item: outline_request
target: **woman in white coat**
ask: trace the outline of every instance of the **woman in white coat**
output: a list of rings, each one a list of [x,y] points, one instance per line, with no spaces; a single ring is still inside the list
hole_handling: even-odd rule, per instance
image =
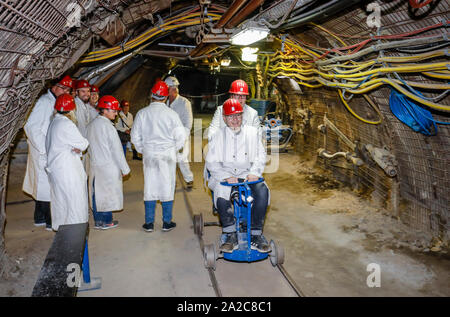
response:
[[[57,112],[49,126],[46,139],[47,161],[47,165],[46,170],[49,176],[51,201],[51,210],[52,226],[53,230],[57,231],[60,225],[71,224],[84,223],[88,222],[88,215],[87,176],[84,170],[81,160],[82,152],[88,147],[89,143],[80,133],[73,121],[75,117],[74,110],[76,107],[75,102],[72,96],[68,94],[63,94],[56,99],[55,108]]]
[[[113,220],[112,211],[123,210],[123,196],[122,177],[130,173],[130,169],[123,154],[120,140],[112,121],[115,119],[120,108],[119,103],[113,96],[103,96],[98,103],[99,114],[87,127],[87,135],[90,145],[88,151],[90,160],[89,179],[89,195],[93,212],[96,229],[108,229],[117,227],[118,221]]]
[[[154,227],[155,208],[157,200],[162,201],[163,217],[163,225],[162,230],[167,231],[172,230],[176,225],[172,220],[172,212],[176,180],[176,165],[177,151],[183,147],[186,136],[185,130],[177,113],[171,109],[165,104],[168,94],[168,87],[163,81],[159,81],[152,87],[152,101],[150,105],[140,110],[137,114],[131,132],[131,141],[138,152],[143,154],[144,180],[145,223],[143,227],[145,231],[149,232],[153,231]]]

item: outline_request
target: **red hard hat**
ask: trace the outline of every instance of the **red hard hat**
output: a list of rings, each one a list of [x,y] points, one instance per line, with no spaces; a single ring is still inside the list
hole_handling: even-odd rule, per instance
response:
[[[73,81],[70,76],[67,75],[65,76],[60,80],[58,84],[71,88],[73,88]]]
[[[99,92],[99,90],[98,86],[94,85],[91,85],[91,92]]]
[[[88,81],[83,79],[79,80],[77,80],[76,87],[76,89],[85,88],[90,88],[90,85]]]
[[[240,79],[233,81],[230,87],[229,93],[233,94],[244,95],[249,95],[248,88],[248,86],[245,81],[244,81]]]
[[[126,106],[128,106],[129,108],[130,105],[128,101],[126,100],[122,100],[121,103],[120,102],[122,108]]]
[[[55,108],[55,110],[63,112],[68,111],[74,110],[76,107],[76,105],[73,97],[69,94],[63,94],[59,96],[58,96],[56,100],[54,108]]]
[[[243,108],[239,101],[235,99],[231,99],[231,98],[225,101],[223,105],[223,114],[226,115],[231,115],[241,113],[243,113]]]
[[[104,96],[99,99],[97,107],[100,108],[115,110],[120,110],[120,106],[118,101],[115,97],[108,95],[106,96]]]
[[[158,96],[167,97],[168,95],[168,88],[167,84],[163,81],[162,82],[161,80],[156,82],[151,91],[152,93],[153,94]]]

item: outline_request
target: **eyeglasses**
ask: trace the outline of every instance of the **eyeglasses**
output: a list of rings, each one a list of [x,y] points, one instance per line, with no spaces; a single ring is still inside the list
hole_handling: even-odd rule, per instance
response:
[[[238,114],[227,115],[226,117],[230,119],[231,120],[236,120],[242,118],[242,113],[238,113]]]
[[[234,94],[230,96],[231,98],[238,99],[245,99],[248,97],[245,95],[236,95]]]

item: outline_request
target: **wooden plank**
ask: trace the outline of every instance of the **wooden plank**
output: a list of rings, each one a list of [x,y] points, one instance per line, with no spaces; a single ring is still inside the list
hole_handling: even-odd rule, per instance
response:
[[[68,265],[72,263],[78,264],[81,272],[81,268],[86,241],[88,227],[88,223],[65,225],[60,226],[48,253],[32,293],[32,297],[71,297],[76,295],[77,287],[69,287],[67,283],[67,279],[72,272],[67,272]]]

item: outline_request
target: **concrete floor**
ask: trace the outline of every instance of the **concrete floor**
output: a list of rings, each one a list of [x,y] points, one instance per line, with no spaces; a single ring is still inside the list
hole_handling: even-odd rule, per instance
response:
[[[271,202],[265,225],[265,236],[283,245],[285,250],[285,267],[306,296],[450,296],[450,261],[446,252],[436,253],[415,250],[400,238],[411,234],[415,238],[420,234],[410,230],[397,220],[390,217],[380,208],[345,189],[322,190],[304,180],[314,171],[312,162],[303,162],[297,154],[289,153],[280,155],[280,166],[276,173],[266,174],[265,178],[271,190]],[[171,232],[161,232],[161,206],[157,207],[155,231],[149,234],[141,229],[144,219],[142,162],[130,160],[129,152],[129,163],[132,170],[132,176],[124,182],[125,208],[113,216],[119,221],[119,228],[103,231],[91,229],[89,237],[91,277],[102,277],[102,289],[81,293],[77,296],[215,296],[208,273],[203,264],[203,258],[197,238],[194,233],[179,183],[175,198],[174,219],[178,226]],[[6,240],[8,253],[18,267],[10,280],[0,282],[0,296],[29,296],[36,280],[54,234],[32,225],[34,202],[7,206]],[[219,259],[217,263],[216,276],[224,296],[296,296],[278,270],[267,260],[256,263],[234,263]],[[194,188],[188,195],[195,213],[202,214],[205,222],[218,221],[211,213],[211,199],[202,184],[203,162],[191,163],[195,176]],[[18,163],[11,166],[7,202],[29,199],[20,191],[25,165]],[[368,287],[366,281],[369,273],[366,266],[371,263],[377,263],[381,269],[381,287]],[[204,227],[204,244],[216,242],[221,230],[217,227]]]

